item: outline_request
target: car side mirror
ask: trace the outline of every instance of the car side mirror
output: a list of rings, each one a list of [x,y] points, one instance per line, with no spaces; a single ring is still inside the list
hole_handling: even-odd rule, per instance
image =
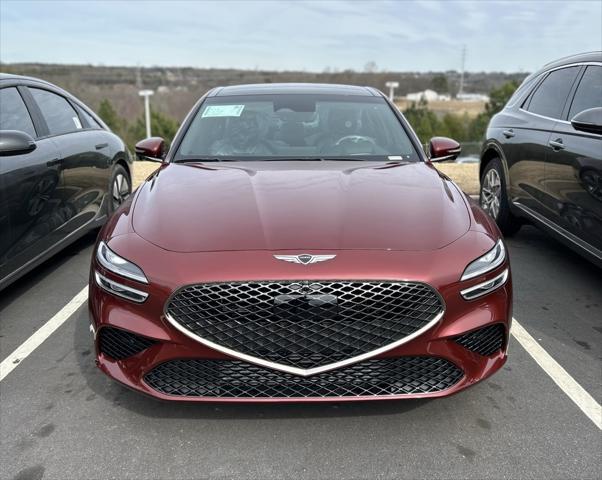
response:
[[[452,139],[445,137],[433,137],[429,143],[429,161],[433,162],[437,162],[451,160],[455,160],[461,152],[461,147],[459,143]]]
[[[22,131],[10,130],[2,130],[0,133],[0,155],[4,156],[24,154],[31,152],[36,148],[36,143],[30,135]]]
[[[572,126],[576,130],[587,132],[589,133],[602,134],[602,106],[585,110],[575,115],[571,121]]]
[[[137,159],[142,160],[146,160],[156,162],[163,162],[167,153],[165,150],[165,142],[163,138],[159,137],[151,137],[140,141],[135,146],[135,151]]]

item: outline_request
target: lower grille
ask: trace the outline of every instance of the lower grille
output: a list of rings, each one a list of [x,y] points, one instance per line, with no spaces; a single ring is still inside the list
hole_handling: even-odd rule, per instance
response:
[[[505,327],[501,324],[495,324],[470,332],[454,339],[456,342],[469,350],[484,356],[488,356],[501,349],[504,345],[505,333]]]
[[[99,348],[100,352],[116,360],[121,360],[139,353],[145,349],[156,343],[155,341],[123,330],[109,327],[103,327],[99,333]]]
[[[203,360],[193,359],[169,361],[157,366],[144,377],[146,383],[160,393],[176,396],[226,398],[283,398],[385,396],[412,394],[434,393],[450,388],[462,378],[463,372],[448,360],[432,357],[402,357],[396,358],[367,360],[347,367],[304,377],[269,369],[237,360]]]

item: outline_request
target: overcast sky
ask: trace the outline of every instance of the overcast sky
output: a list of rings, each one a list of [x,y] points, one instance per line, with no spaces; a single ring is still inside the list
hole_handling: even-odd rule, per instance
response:
[[[368,62],[375,62],[379,70],[416,71],[460,69],[462,44],[467,48],[466,69],[470,71],[532,71],[547,62],[569,54],[602,49],[602,1],[537,0],[505,1],[230,1],[46,1],[0,0],[0,61],[5,62],[32,62],[116,65],[220,67],[318,71],[350,68],[362,71]]]

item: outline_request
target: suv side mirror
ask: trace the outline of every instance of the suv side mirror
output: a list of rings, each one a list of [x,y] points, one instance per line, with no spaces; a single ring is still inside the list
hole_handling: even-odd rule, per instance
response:
[[[159,137],[151,137],[140,141],[135,146],[135,151],[137,159],[158,162],[163,162],[166,154],[165,147],[165,142],[163,138]]]
[[[22,131],[10,130],[0,131],[0,155],[4,156],[24,154],[31,152],[36,148],[36,143],[30,135]]]
[[[576,130],[587,132],[589,133],[602,134],[602,107],[598,107],[594,108],[588,109],[576,114],[571,121],[572,126]]]
[[[445,137],[433,137],[429,143],[429,160],[432,162],[437,162],[451,160],[455,160],[461,152],[461,147],[459,143],[452,139]]]

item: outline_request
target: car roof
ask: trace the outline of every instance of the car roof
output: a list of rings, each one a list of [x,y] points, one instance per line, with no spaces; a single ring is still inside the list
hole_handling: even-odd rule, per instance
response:
[[[29,82],[34,82],[57,88],[56,86],[44,80],[38,78],[27,76],[18,75],[16,74],[0,73],[0,81]]]
[[[361,86],[330,84],[306,83],[268,83],[266,84],[253,84],[218,87],[209,93],[209,96],[223,96],[277,94],[326,94],[364,96],[381,96],[380,92],[374,88]]]
[[[577,63],[602,62],[602,51],[593,51],[595,52],[590,52],[578,54],[567,56],[557,60],[550,62],[546,64],[533,75],[535,75],[548,70],[566,65]]]

